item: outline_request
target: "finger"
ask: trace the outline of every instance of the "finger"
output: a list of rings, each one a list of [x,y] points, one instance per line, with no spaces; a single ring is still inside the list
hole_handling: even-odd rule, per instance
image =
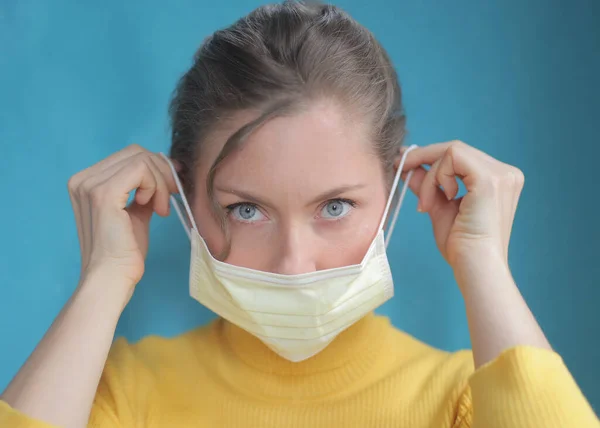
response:
[[[420,211],[427,212],[431,211],[435,206],[447,201],[442,191],[439,187],[440,184],[437,180],[437,174],[441,160],[441,158],[435,161],[425,176],[422,183],[419,196],[419,207]]]
[[[157,164],[156,160],[160,161],[161,167],[164,161],[156,155],[150,152],[143,150],[132,156],[127,157],[125,156],[118,162],[109,166],[86,179],[81,186],[89,194],[90,190],[105,182],[115,175],[124,168],[129,167],[140,162],[144,164],[152,174],[152,178],[157,181],[155,188],[160,187],[161,193],[168,194],[170,189],[165,176],[161,169]],[[154,196],[154,192],[147,194],[148,188],[143,189],[139,188],[131,188],[129,192],[136,190],[136,196],[135,200],[142,205],[146,205],[150,199]],[[173,180],[170,180],[173,182],[170,187],[175,191],[177,190]]]
[[[81,263],[82,270],[87,266],[93,242],[93,235],[92,231],[93,223],[91,205],[89,199],[89,193],[90,185],[98,184],[98,179],[102,180],[103,176],[102,172],[114,165],[121,163],[124,160],[141,153],[148,151],[136,144],[133,144],[72,176],[68,183],[69,193],[75,216],[80,245]]]
[[[436,180],[440,185],[448,200],[452,200],[458,195],[459,187],[456,174],[454,170],[452,157],[451,157],[446,150],[446,154],[444,155],[439,163],[436,174]]]
[[[475,190],[476,186],[481,184],[486,185],[487,183],[483,180],[486,176],[490,176],[490,172],[499,162],[463,143],[450,143],[440,157],[448,156],[450,159],[449,163],[444,165],[444,173],[448,175],[450,166],[455,176],[460,177],[464,183],[467,191],[471,192]],[[412,155],[412,151],[408,156]]]
[[[459,176],[462,180],[468,192],[473,192],[479,184],[486,184],[491,180],[484,180],[485,177],[491,177],[493,165],[485,159],[477,155],[472,149],[465,145],[452,145],[447,149],[446,154],[451,160],[445,168],[451,168],[455,175]]]
[[[447,257],[446,248],[446,242],[448,237],[448,233],[452,228],[458,214],[462,200],[462,197],[448,201],[443,201],[444,206],[443,209],[438,209],[429,213],[431,218],[434,235],[439,249],[445,257]]]
[[[158,214],[164,217],[169,215],[170,210],[169,197],[170,193],[165,177],[159,168],[156,161],[158,159],[154,156],[150,156],[147,158],[149,167],[155,177],[157,185],[156,191],[152,198],[154,211]]]
[[[449,141],[451,142],[435,143],[427,146],[414,148],[407,156],[403,169],[406,171],[415,168],[420,165],[432,165],[437,160],[442,157],[447,150],[451,148],[469,152],[473,155],[483,159],[484,153],[460,141]]]
[[[166,160],[162,156],[153,154],[151,158],[154,163],[160,172],[163,179],[166,184],[167,188],[170,193],[179,193],[178,187],[177,187],[173,173],[170,166]],[[182,166],[179,162],[172,160],[171,161],[176,172],[178,172],[181,170]]]
[[[424,184],[425,180],[429,173],[424,167],[419,167],[415,169],[411,179],[409,183],[409,187],[414,194],[419,198],[419,204],[418,209],[422,212],[426,211],[422,209],[422,197],[424,189]],[[447,203],[447,199],[441,189],[436,188],[434,194],[434,206],[442,206]],[[405,181],[407,173],[403,173],[401,177]]]
[[[92,199],[92,203],[99,203],[113,205],[114,208],[121,209],[125,209],[131,191],[136,190],[135,201],[141,205],[147,204],[153,196],[156,191],[158,185],[154,174],[149,166],[148,155],[145,153],[139,153],[131,159],[127,158],[122,160],[118,163],[109,167],[105,170],[95,176],[88,179],[81,185],[86,189],[85,193],[89,195]]]
[[[420,166],[414,170],[413,174],[408,184],[410,190],[418,197],[420,192],[421,185],[424,178],[427,173],[426,169]],[[401,178],[404,182],[407,178],[408,172],[401,173]]]
[[[144,158],[127,165],[115,174],[114,179],[109,179],[113,184],[124,179],[123,186],[117,187],[115,186],[111,194],[115,195],[118,206],[121,209],[125,208],[129,193],[135,189],[135,194],[134,201],[140,205],[145,205],[149,203],[157,191],[158,183],[155,175],[150,168],[149,162]]]
[[[123,160],[134,156],[140,153],[147,152],[147,150],[137,144],[132,144],[111,155],[91,166],[81,171],[74,176],[74,186],[76,186],[87,179],[109,168],[114,165],[119,163]]]
[[[80,242],[80,250],[83,250],[87,247],[85,238],[90,236],[89,231],[89,216],[83,210],[87,209],[87,203],[81,200],[81,196],[85,194],[80,187],[82,183],[99,172],[114,164],[118,163],[122,160],[145,150],[140,146],[136,144],[132,144],[95,164],[79,172],[71,177],[68,183],[69,193],[75,216],[78,234]],[[88,253],[83,251],[83,255]],[[81,264],[85,264],[83,260]]]
[[[433,230],[436,237],[436,241],[441,242],[444,238],[444,232],[450,230],[458,212],[462,198],[458,198],[447,202],[445,194],[438,187],[436,190],[436,197],[435,208],[429,212],[430,217],[432,221]],[[423,183],[428,173],[428,171],[422,167],[418,167],[414,172],[409,184],[409,188],[419,197],[423,187]],[[401,177],[405,180],[407,173],[403,173]],[[440,245],[440,250],[443,251],[444,245]]]

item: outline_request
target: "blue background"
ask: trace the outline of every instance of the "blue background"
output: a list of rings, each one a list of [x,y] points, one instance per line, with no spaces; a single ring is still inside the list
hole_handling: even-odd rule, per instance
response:
[[[393,57],[403,85],[412,143],[422,144],[459,138],[523,170],[527,178],[513,231],[510,258],[514,276],[554,347],[559,351],[597,412],[600,408],[600,279],[597,179],[600,151],[597,127],[600,115],[600,1],[423,1],[345,0],[338,3],[374,32]],[[185,71],[203,38],[259,5],[256,1],[205,2],[196,0],[171,2],[114,0],[100,2],[4,0],[0,1],[0,293],[0,391],[9,382],[71,294],[79,278],[79,257],[76,230],[66,187],[68,177],[134,141],[154,151],[168,150],[167,103],[177,78]],[[427,217],[415,213],[416,199],[411,195],[407,200],[389,253],[396,282],[396,297],[381,309],[401,328],[438,347],[453,350],[470,346],[464,308],[451,272],[437,252]],[[174,213],[169,219],[153,219],[146,275],[120,320],[117,334],[136,339],[150,333],[172,335],[208,321],[213,315],[187,296],[189,243]]]

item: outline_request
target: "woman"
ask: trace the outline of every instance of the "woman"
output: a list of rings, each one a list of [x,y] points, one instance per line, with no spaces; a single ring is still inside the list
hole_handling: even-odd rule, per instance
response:
[[[509,235],[523,181],[522,172],[458,141],[402,150],[405,123],[398,80],[386,53],[368,31],[333,6],[293,3],[262,7],[206,41],[178,85],[171,107],[173,132],[170,159],[133,145],[77,174],[68,182],[81,243],[82,271],[79,286],[39,345],[6,390],[0,403],[0,425],[27,427],[199,426],[300,427],[599,427],[599,422],[558,355],[553,352],[514,283],[507,262]],[[371,311],[391,296],[391,280],[382,231],[395,190],[398,174],[414,171],[409,186],[419,197],[419,210],[430,214],[438,248],[453,270],[467,307],[473,352],[446,353],[432,348],[399,331]],[[192,295],[222,317],[210,324],[172,339],[149,337],[133,345],[120,338],[110,348],[117,321],[143,274],[148,242],[148,224],[153,212],[165,217],[170,214],[169,197],[178,192],[187,205],[182,217],[192,241],[190,288]],[[462,178],[468,194],[457,199],[457,178]],[[126,205],[131,190],[136,190],[133,203]]]

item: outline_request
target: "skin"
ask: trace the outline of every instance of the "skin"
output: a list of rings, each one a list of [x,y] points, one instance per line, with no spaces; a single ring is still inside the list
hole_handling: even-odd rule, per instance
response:
[[[215,195],[223,210],[236,204],[244,204],[230,211],[231,251],[226,261],[231,264],[282,274],[296,274],[360,263],[376,233],[388,196],[381,164],[368,141],[365,127],[352,122],[334,103],[321,101],[305,112],[289,117],[276,118],[254,132],[239,151],[231,154],[223,163],[215,178]],[[198,222],[199,231],[213,254],[219,254],[225,244],[224,235],[211,213],[205,189],[207,172],[222,147],[225,136],[207,144],[196,175],[196,190],[192,210]],[[253,211],[250,219],[244,219],[240,214],[240,209]],[[340,215],[334,216],[336,206]]]
[[[324,100],[295,115],[272,120],[255,132],[241,149],[225,161],[215,178],[216,195],[223,208],[231,207],[228,216],[232,245],[228,263],[279,273],[293,274],[359,263],[376,232],[388,195],[381,164],[368,142],[365,125],[349,121],[339,105]],[[81,280],[76,290],[38,346],[2,395],[2,399],[22,413],[60,426],[81,427],[86,426],[93,400],[119,318],[143,272],[148,245],[148,226],[152,214],[169,215],[169,194],[177,191],[166,160],[134,144],[70,178],[69,188],[80,240],[82,260]],[[522,173],[461,142],[447,142],[416,149],[408,154],[405,170],[416,169],[410,188],[419,196],[419,209],[429,214],[439,250],[452,268],[465,301],[476,367],[495,359],[502,351],[519,344],[551,349],[520,294],[508,268],[507,253],[512,222],[523,183]],[[243,113],[229,128],[215,133],[205,146],[196,177],[198,181],[193,206],[194,217],[212,252],[217,255],[225,243],[223,234],[211,216],[205,189],[206,174],[229,133],[248,121]],[[463,199],[455,199],[457,176],[465,183],[468,192]],[[126,207],[128,193],[136,189],[135,203]],[[332,192],[341,186],[352,187],[341,192]],[[431,165],[428,173],[421,165]]]

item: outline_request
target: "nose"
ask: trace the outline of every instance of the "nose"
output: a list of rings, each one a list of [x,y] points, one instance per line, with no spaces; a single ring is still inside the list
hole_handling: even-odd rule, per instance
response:
[[[280,232],[280,239],[277,253],[271,271],[275,273],[290,275],[312,272],[317,271],[316,254],[316,249],[310,231],[304,231],[299,227],[291,227],[286,230]]]

